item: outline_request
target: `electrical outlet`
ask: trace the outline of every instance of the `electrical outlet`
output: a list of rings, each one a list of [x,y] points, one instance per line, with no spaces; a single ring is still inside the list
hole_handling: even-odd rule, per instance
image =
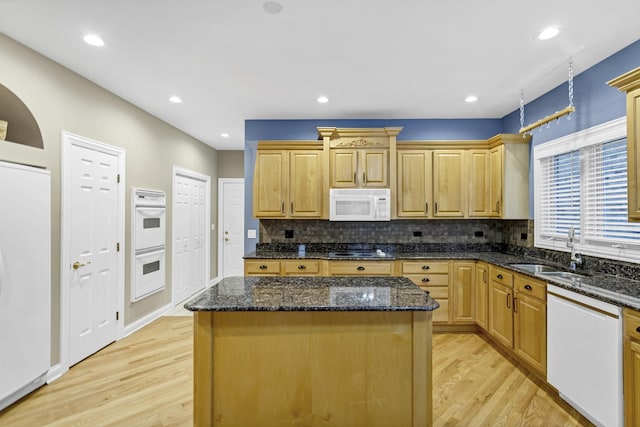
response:
[[[413,234],[414,237],[422,237],[422,231],[414,231]]]
[[[528,238],[528,233],[521,233],[520,239],[523,240],[527,240]]]
[[[294,236],[294,231],[292,230],[285,230],[285,238],[293,238]]]
[[[474,237],[480,238],[485,236],[484,235],[483,231],[475,231],[474,233]]]

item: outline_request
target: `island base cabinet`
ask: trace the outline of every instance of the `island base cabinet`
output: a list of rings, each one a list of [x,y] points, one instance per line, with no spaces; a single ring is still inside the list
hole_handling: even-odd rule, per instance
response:
[[[195,312],[194,357],[194,426],[297,426],[432,426],[431,362],[431,313],[375,311],[345,312]]]

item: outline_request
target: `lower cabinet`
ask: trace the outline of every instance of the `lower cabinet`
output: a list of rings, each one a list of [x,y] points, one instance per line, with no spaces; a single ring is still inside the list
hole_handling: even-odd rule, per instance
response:
[[[426,291],[440,304],[440,308],[434,311],[432,319],[434,324],[443,324],[450,323],[450,282],[452,263],[446,260],[439,260],[435,261],[425,260],[419,261],[401,261],[401,275],[411,280],[422,289]]]
[[[457,323],[473,323],[475,320],[475,281],[476,277],[475,266],[475,262],[463,261],[455,261],[453,263],[452,298],[453,305],[452,316],[452,322]]]
[[[475,319],[478,326],[485,331],[488,329],[488,308],[489,286],[489,266],[481,261],[476,264],[475,298]]]
[[[493,266],[488,270],[490,271],[489,294],[489,332],[492,337],[507,347],[513,348],[513,274],[505,270]]]
[[[321,275],[321,260],[284,260],[262,259],[253,259],[249,260],[245,260],[245,276],[317,276]]]
[[[625,308],[623,312],[624,320],[623,366],[624,378],[624,412],[625,426],[629,427],[636,426],[640,426],[640,312],[631,309]]]
[[[280,275],[280,261],[276,260],[257,259],[253,260],[245,260],[245,276],[276,276]]]
[[[328,276],[391,276],[393,273],[393,265],[391,261],[328,261]]]

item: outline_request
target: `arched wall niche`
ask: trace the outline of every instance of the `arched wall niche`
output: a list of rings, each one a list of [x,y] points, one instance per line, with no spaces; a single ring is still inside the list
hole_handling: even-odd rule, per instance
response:
[[[44,148],[42,136],[40,129],[33,115],[21,99],[17,96],[5,86],[0,83],[0,119],[8,122],[6,141],[42,149]]]

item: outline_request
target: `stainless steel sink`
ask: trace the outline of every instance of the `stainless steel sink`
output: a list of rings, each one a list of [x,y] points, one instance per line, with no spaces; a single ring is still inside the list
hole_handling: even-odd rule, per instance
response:
[[[514,264],[510,264],[510,266],[515,268],[524,270],[533,273],[554,272],[558,272],[558,268],[541,264],[519,263]]]
[[[559,280],[566,280],[574,282],[575,281],[580,281],[586,278],[586,276],[581,274],[571,272],[561,271],[549,271],[545,272],[540,272],[539,275]]]

